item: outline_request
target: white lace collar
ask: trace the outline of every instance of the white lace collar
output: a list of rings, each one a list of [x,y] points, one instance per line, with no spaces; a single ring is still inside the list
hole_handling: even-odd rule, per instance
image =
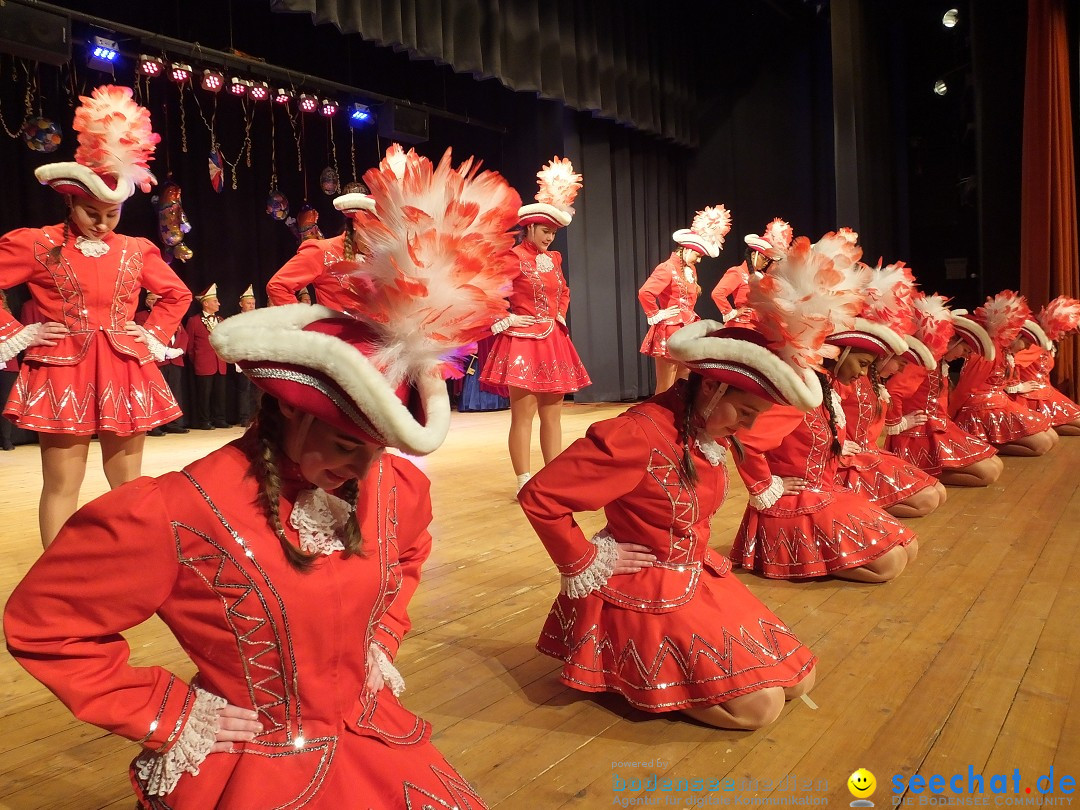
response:
[[[96,258],[103,256],[109,252],[109,245],[105,242],[101,240],[95,240],[82,236],[78,236],[75,241],[75,246],[85,257]]]
[[[301,492],[297,498],[288,523],[299,532],[301,549],[306,553],[327,555],[344,550],[343,539],[346,525],[353,511],[353,507],[347,502],[319,488],[313,488]]]
[[[713,467],[726,463],[727,451],[726,447],[716,442],[714,438],[703,431],[699,431],[695,439],[695,445],[709,463]]]

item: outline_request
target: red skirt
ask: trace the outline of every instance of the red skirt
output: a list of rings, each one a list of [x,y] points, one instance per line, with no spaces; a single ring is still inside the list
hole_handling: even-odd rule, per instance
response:
[[[1023,397],[1023,402],[1033,411],[1047,417],[1053,427],[1059,426],[1074,422],[1080,419],[1080,407],[1062,393],[1048,386],[1041,390],[1042,398],[1036,399]]]
[[[682,607],[662,613],[642,612],[611,604],[595,593],[575,600],[561,594],[554,603],[536,646],[541,652],[563,661],[561,680],[572,688],[588,692],[615,691],[637,708],[651,713],[714,705],[769,687],[791,687],[805,678],[817,659],[773,613],[733,575],[720,575],[705,566],[691,601]]]
[[[20,427],[38,432],[87,436],[107,431],[122,436],[141,433],[174,420],[181,415],[181,410],[155,363],[140,365],[136,359],[117,354],[105,336],[99,332],[91,341],[84,359],[75,365],[45,365],[34,362],[24,362],[3,414]]]
[[[527,390],[534,393],[573,393],[592,383],[565,329],[557,323],[548,336],[536,339],[511,336],[504,332],[497,336],[485,363],[481,375],[481,382],[488,386],[508,386]]]
[[[1024,404],[1012,400],[1003,395],[990,399],[986,397],[977,397],[958,411],[955,421],[961,429],[991,444],[999,445],[1015,441],[1051,429],[1051,423],[1048,416],[1030,409]]]
[[[670,359],[667,343],[670,336],[687,324],[679,323],[670,324],[659,323],[650,327],[640,348],[640,353],[645,355]]]
[[[935,484],[935,479],[919,468],[891,453],[872,449],[851,456],[849,466],[840,466],[837,473],[837,484],[853,491],[881,508],[886,508],[902,501],[918,492]]]
[[[905,546],[915,539],[915,534],[903,524],[861,496],[847,490],[838,489],[832,491],[808,490],[796,495],[783,495],[770,509],[759,511],[748,504],[730,555],[734,563],[769,578],[796,579],[825,576],[838,571],[859,567],[871,562],[897,546]]]
[[[945,430],[941,432],[929,431],[923,435],[912,431],[886,437],[886,449],[902,459],[936,477],[944,470],[962,469],[997,454],[997,450],[990,444],[962,430],[952,420],[947,420]]]

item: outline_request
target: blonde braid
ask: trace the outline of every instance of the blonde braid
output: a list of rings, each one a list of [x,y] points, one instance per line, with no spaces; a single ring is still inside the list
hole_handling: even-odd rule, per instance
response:
[[[829,424],[832,437],[831,449],[835,455],[840,455],[842,448],[838,436],[836,427],[837,421],[833,406],[832,389],[828,377],[820,372],[815,372],[819,380],[823,394],[823,404],[825,405],[829,418]]]
[[[703,379],[697,372],[691,374],[685,386],[684,404],[685,408],[684,418],[680,433],[680,440],[682,444],[682,470],[690,484],[697,484],[698,478],[692,454],[692,423],[694,412],[694,403],[700,390]]]

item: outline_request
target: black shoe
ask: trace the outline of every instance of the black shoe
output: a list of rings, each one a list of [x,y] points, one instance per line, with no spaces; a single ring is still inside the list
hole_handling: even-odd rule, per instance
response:
[[[13,451],[14,447],[13,443],[7,442],[3,442],[0,446],[0,450],[7,451]]]
[[[160,427],[156,427],[148,431],[147,435],[157,437],[161,437],[165,435],[164,430]]]
[[[231,427],[230,423],[223,421],[216,421],[213,423],[213,427],[218,428],[222,428],[222,429]]]
[[[191,431],[186,427],[175,425],[173,422],[162,427],[166,433],[177,434],[186,434]]]
[[[208,423],[195,423],[192,427],[196,430],[213,430],[214,426]]]

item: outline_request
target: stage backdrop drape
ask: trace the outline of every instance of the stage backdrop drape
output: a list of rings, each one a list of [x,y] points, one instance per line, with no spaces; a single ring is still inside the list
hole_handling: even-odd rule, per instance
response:
[[[1067,4],[1074,0],[1029,0],[1024,118],[1023,173],[1021,209],[1021,289],[1035,309],[1058,295],[1080,296],[1080,254],[1078,247],[1076,180],[1073,146],[1073,111],[1070,87]],[[1057,355],[1055,371],[1058,384],[1066,394],[1076,398],[1080,373],[1080,356],[1073,336],[1062,341]]]
[[[319,23],[331,23],[345,33],[357,33],[370,42],[407,49],[413,56],[438,60],[478,78],[495,78],[513,90],[535,92],[544,98],[560,100],[574,109],[593,112],[613,120],[693,147],[698,142],[694,62],[686,56],[685,38],[693,31],[673,21],[670,7],[650,0],[442,0],[271,0],[271,9],[281,12],[307,12]]]

